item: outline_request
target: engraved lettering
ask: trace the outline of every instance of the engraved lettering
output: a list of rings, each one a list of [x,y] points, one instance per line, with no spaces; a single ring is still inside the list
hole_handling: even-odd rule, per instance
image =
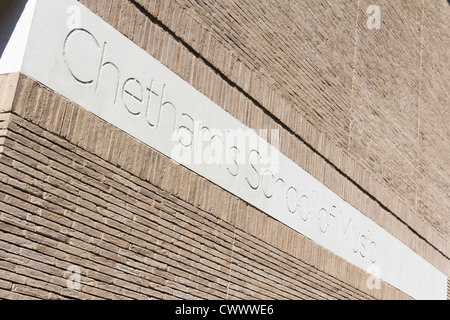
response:
[[[232,159],[233,163],[228,165],[227,168],[228,171],[231,175],[236,177],[239,173],[239,165],[237,159],[240,152],[238,148],[236,146],[232,146],[234,147],[231,147],[230,152],[228,153],[230,158]],[[234,165],[234,169],[233,167],[230,167]]]
[[[318,218],[320,231],[325,234],[328,230],[329,226],[329,217],[328,211],[324,208],[322,208],[319,212]]]
[[[350,234],[351,236],[351,243],[352,249],[355,254],[357,254],[359,250],[359,238],[360,234],[357,233],[353,227],[352,230]],[[356,246],[355,244],[356,242]]]
[[[297,212],[298,206],[298,193],[295,187],[290,187],[287,192],[286,195],[286,201],[288,209],[290,213],[294,214]]]
[[[254,166],[257,164],[258,160],[257,160],[253,162],[252,159],[261,159],[261,157],[258,151],[254,150],[251,150],[249,154],[249,162],[250,166],[254,173],[255,173],[253,177],[253,184],[249,179],[249,177],[245,177],[248,184],[253,190],[257,190],[258,189],[260,185],[260,181],[261,177],[259,172],[257,168]],[[253,158],[252,155],[256,155]]]
[[[316,232],[318,228],[323,235],[328,233],[330,238],[336,236],[336,241],[345,241],[342,247],[352,251],[363,259],[376,263],[377,244],[369,236],[369,232],[365,233],[358,229],[357,221],[351,212],[344,216],[335,205],[322,207],[315,203],[315,192],[322,191],[313,189],[302,195],[295,181],[279,175],[279,151],[266,142],[268,134],[268,130],[261,130],[259,135],[254,131],[240,128],[224,129],[215,129],[213,125],[215,119],[204,125],[195,117],[203,114],[193,106],[192,111],[184,112],[185,108],[175,99],[179,95],[172,95],[174,88],[165,77],[149,79],[130,76],[130,70],[121,70],[113,58],[114,53],[107,42],[97,38],[86,29],[74,29],[67,34],[64,43],[63,54],[65,65],[78,85],[90,86],[99,99],[106,101],[105,97],[117,104],[118,99],[124,106],[123,112],[139,123],[139,118],[145,124],[149,135],[154,135],[159,144],[172,143],[172,159],[180,160],[181,164],[219,165],[219,169],[226,175],[225,168],[232,177],[242,177],[237,183],[241,183],[244,195],[249,190],[262,190],[260,195],[266,203],[270,200],[270,207],[278,206],[284,213],[299,214],[298,223],[310,222]],[[279,143],[279,130],[272,130],[271,140],[277,147]],[[79,52],[86,52],[85,56],[79,56]],[[201,120],[209,121],[207,117]],[[123,73],[128,76],[122,78]]]
[[[150,126],[155,128],[160,131],[163,117],[165,114],[165,119],[164,123],[169,125],[164,125],[163,132],[161,132],[161,136],[169,137],[173,140],[176,140],[176,130],[177,110],[174,104],[169,101],[165,101],[166,84],[163,84],[160,94],[153,90],[154,80],[152,80],[150,87],[151,88],[147,88],[148,94],[149,92],[148,98],[146,114],[146,118],[147,122]],[[173,116],[170,118],[171,114]]]
[[[286,197],[285,190],[286,184],[284,180],[282,178],[278,178],[275,185],[275,195],[273,199],[275,201],[283,201],[283,204],[286,200],[285,195]],[[280,189],[278,186],[278,185],[282,185],[281,190]]]
[[[152,127],[156,127],[158,119],[162,102],[160,102],[159,94],[153,90],[154,80],[152,80],[149,88],[147,88],[148,94],[148,98],[146,116],[147,123]]]
[[[375,242],[373,240],[369,245],[369,258],[372,263],[376,263],[377,259],[374,257],[376,248],[377,246]]]
[[[266,198],[269,199],[273,197],[275,193],[276,182],[275,178],[273,174],[270,170],[266,170],[263,174],[261,184],[262,190]],[[273,188],[270,188],[270,182],[267,181],[273,181]]]
[[[101,61],[98,71],[96,86],[96,92],[99,93],[100,85],[100,79],[107,79],[106,84],[109,84],[111,81],[111,79],[116,79],[116,82],[114,98],[114,104],[116,104],[120,86],[120,70],[116,64],[110,61],[106,61],[106,55],[108,43],[104,42]]]
[[[233,146],[238,148],[240,152],[237,158],[235,159],[229,159],[229,157],[227,157],[227,163],[231,163],[232,161],[236,161],[238,164],[242,165],[246,164],[246,158],[247,154],[246,150],[250,150],[246,148],[246,133],[243,129],[239,129],[235,130],[227,129],[226,134],[226,138],[227,150],[230,150]]]
[[[299,202],[300,216],[302,220],[306,222],[309,218],[311,213],[311,205],[309,199],[306,195],[304,195],[300,198]]]
[[[188,128],[188,125],[184,125],[182,124],[180,125],[177,133],[178,135],[179,140],[178,140],[181,145],[185,147],[190,147],[193,145],[194,135],[194,120],[189,114],[183,113],[182,112],[181,118],[181,122],[184,118],[189,119],[189,121],[192,126]]]
[[[223,151],[224,142],[220,132],[218,133],[213,135],[209,144],[206,150],[205,150],[207,158],[207,164],[213,164],[222,165],[224,161],[224,149]]]
[[[143,97],[143,87],[137,79],[133,78],[128,78],[124,83],[122,90],[122,100],[123,104],[128,111],[133,115],[140,115],[142,111],[137,111],[142,107]]]
[[[344,228],[342,229],[344,237],[345,236],[348,234],[350,237],[350,233],[349,230],[351,230],[352,220],[353,219],[349,218],[347,224],[345,228],[345,223],[341,224]],[[343,216],[341,213],[341,217],[343,218]],[[342,223],[342,220],[341,221]]]
[[[367,239],[365,235],[361,235],[360,242],[361,240],[361,250],[359,252],[362,258],[365,258],[366,256],[366,249]]]
[[[337,210],[338,210],[336,206],[332,206],[332,207],[329,213],[329,218],[328,222],[329,224],[329,228],[330,230],[334,230],[335,228],[333,226],[335,221],[336,215]],[[330,239],[332,236],[332,232],[330,232]]]
[[[205,153],[204,154],[205,146],[210,140],[211,142],[212,135],[211,131],[208,127],[204,126],[199,121],[197,127],[201,129],[195,130],[195,131],[194,137],[195,135],[194,142],[195,140],[194,157],[194,164],[204,164],[204,156],[210,156]],[[205,136],[206,132],[208,135],[208,137]]]
[[[74,79],[81,84],[86,85],[94,84],[94,76],[89,74],[92,68],[88,68],[92,63],[96,64],[95,57],[96,57],[95,52],[100,50],[100,45],[99,43],[92,33],[84,29],[73,29],[67,36],[64,43],[63,55],[65,63]],[[72,42],[79,45],[72,49]],[[73,54],[70,53],[74,50]]]

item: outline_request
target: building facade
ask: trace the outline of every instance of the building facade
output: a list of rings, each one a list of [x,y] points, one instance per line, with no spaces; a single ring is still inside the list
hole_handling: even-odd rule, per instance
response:
[[[449,299],[450,132],[449,7],[448,1],[353,1],[139,0],[11,0],[0,5],[0,298],[13,299],[379,299]]]

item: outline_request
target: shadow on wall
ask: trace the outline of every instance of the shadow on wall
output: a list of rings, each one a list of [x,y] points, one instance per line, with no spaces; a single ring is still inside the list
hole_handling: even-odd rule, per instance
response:
[[[21,1],[13,0],[2,0],[0,3],[0,57],[2,56],[7,46],[8,42],[12,35],[15,29],[21,15],[24,10],[27,0],[19,0]]]

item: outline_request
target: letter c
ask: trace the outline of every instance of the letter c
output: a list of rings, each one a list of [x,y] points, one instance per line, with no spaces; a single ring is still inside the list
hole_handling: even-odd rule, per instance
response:
[[[78,77],[74,69],[74,63],[71,64],[70,61],[68,53],[69,49],[69,45],[75,35],[79,34],[83,34],[89,38],[99,51],[100,49],[100,45],[96,38],[88,31],[87,30],[78,28],[71,31],[67,36],[64,42],[64,48],[63,50],[64,60],[71,74],[74,78],[76,80],[80,83],[86,85],[92,84],[94,81],[94,79],[83,80],[79,75]],[[83,48],[79,48],[79,50],[85,49]]]
[[[264,195],[267,199],[271,199],[274,196],[276,187],[276,182],[275,178],[273,174],[270,170],[265,170],[262,176],[261,182],[262,190],[264,194]],[[269,185],[270,187],[269,183],[266,183],[266,178],[268,178],[271,177],[273,181],[273,188],[268,188]]]
[[[261,160],[261,156],[259,152],[259,151],[253,149],[253,150],[250,151],[248,158],[250,165],[251,169],[253,169],[253,170],[256,175],[256,180],[254,184],[252,184],[248,178],[247,176],[246,179],[246,180],[249,186],[254,190],[258,190],[260,186],[260,181],[261,179],[260,174],[256,167],[255,166],[256,163],[252,163],[251,158],[252,154],[255,153]]]
[[[376,250],[377,246],[375,242],[373,241],[369,244],[370,256],[370,260],[372,263],[376,263],[377,259],[374,256],[374,251]],[[372,248],[373,246],[373,250]]]
[[[325,234],[328,231],[329,227],[329,215],[328,211],[324,208],[322,208],[319,212],[318,218],[320,231]],[[323,221],[327,222],[326,223],[326,226],[323,225]],[[324,219],[322,218],[326,218],[326,220]]]

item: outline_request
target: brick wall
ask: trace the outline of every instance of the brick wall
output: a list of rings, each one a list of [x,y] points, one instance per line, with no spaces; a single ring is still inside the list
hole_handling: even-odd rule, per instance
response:
[[[407,202],[405,197],[397,197],[395,189],[386,183],[396,177],[377,160],[377,167],[386,169],[382,175],[366,168],[349,151],[335,143],[336,138],[322,132],[320,123],[315,123],[303,116],[275,89],[253,72],[242,56],[230,49],[225,40],[219,37],[212,23],[198,22],[200,16],[194,16],[192,12],[204,10],[205,6],[192,4],[189,10],[182,6],[179,1],[124,1],[118,0],[108,3],[87,0],[81,2],[156,58],[247,126],[254,129],[278,129],[281,133],[280,150],[291,159],[355,207],[447,274],[448,255],[447,233],[435,229],[438,224],[446,228],[440,221],[446,221],[449,201],[443,192],[434,192],[443,198],[441,202],[427,201],[429,206],[436,206],[431,215],[428,211],[420,213],[415,208],[421,203],[417,197],[417,206]],[[365,118],[364,123],[368,128],[365,132],[373,132],[361,142],[367,145],[364,150],[381,157],[388,153],[381,148],[397,151],[404,134],[402,130],[410,130],[411,123],[401,121],[392,123],[392,130],[397,130],[393,136],[386,132],[382,136],[385,118]],[[217,11],[215,15],[202,13],[202,19],[212,16],[217,18],[218,12],[241,15],[244,5],[223,9],[216,0],[209,8]],[[404,177],[412,171],[402,162],[391,157],[389,161],[401,164],[396,172]],[[360,21],[357,25],[361,33],[366,25],[366,20],[361,20],[365,10],[362,5],[358,12]],[[411,112],[398,108],[392,108],[399,117],[406,117]],[[434,39],[436,50],[440,50],[442,38]],[[433,108],[445,111],[446,104],[434,104]],[[434,173],[443,175],[435,181],[445,180],[446,173],[441,170]],[[415,178],[416,187],[425,189],[428,184],[421,186],[417,185],[417,180],[424,179],[424,175]],[[320,72],[310,70],[310,79],[314,79]],[[441,135],[449,130],[443,126],[436,130]],[[397,8],[385,4],[384,9],[397,12]],[[297,25],[312,23],[305,19],[298,21]],[[424,194],[418,189],[413,192],[413,197]],[[380,50],[392,50],[380,43]],[[245,23],[243,18],[233,24],[237,28],[240,22]],[[375,71],[371,72],[366,80],[372,79]],[[365,52],[374,52],[367,49],[354,47]],[[338,112],[339,108],[332,107],[330,112]],[[378,144],[373,150],[367,144]],[[403,177],[394,183],[404,183]],[[329,123],[327,127],[336,127],[336,124]],[[387,68],[386,72],[393,73],[392,68]],[[434,220],[432,225],[424,218]],[[273,21],[274,27],[283,28]],[[442,142],[441,150],[448,147]],[[297,59],[303,61],[305,53]],[[373,103],[368,100],[367,109]],[[252,3],[252,6],[267,6]],[[427,8],[436,11],[439,7]],[[270,61],[278,60],[274,55]],[[319,108],[315,104],[310,110]],[[277,72],[275,66],[270,72]],[[308,6],[314,6],[315,2],[311,2]],[[220,25],[226,25],[228,19]],[[257,28],[258,24],[254,24],[252,28]],[[429,113],[436,112],[432,108]],[[353,32],[356,25],[352,24]],[[281,54],[281,48],[276,54]],[[439,63],[444,63],[439,57]],[[381,113],[379,109],[374,114]],[[393,145],[392,139],[397,139]],[[272,14],[267,10],[266,15]],[[384,101],[389,102],[388,96]]]
[[[44,299],[75,298],[145,299],[149,298],[172,299],[178,298],[195,299],[340,299],[408,298],[384,282],[381,290],[370,290],[365,286],[367,275],[309,240],[183,167],[175,165],[171,160],[28,78],[21,75],[18,86],[19,93],[9,118],[3,152],[0,156],[0,180],[2,184],[0,195],[0,298],[40,298]],[[68,269],[72,264],[81,267],[82,291],[67,290]]]
[[[210,65],[224,78],[277,122],[306,143],[345,174],[356,184],[387,207],[391,213],[407,224],[448,257],[448,218],[449,196],[440,190],[448,188],[449,158],[438,150],[448,150],[448,103],[447,92],[449,73],[447,66],[448,55],[448,5],[445,0],[400,2],[378,1],[382,14],[382,26],[380,30],[369,30],[366,25],[368,17],[366,10],[373,1],[359,1],[333,2],[328,0],[295,2],[289,1],[213,1],[179,0],[159,1],[139,0],[127,2],[117,0],[105,5],[96,1],[82,0],[86,5],[207,95],[214,97],[215,86],[196,81],[194,72],[199,61],[192,68],[186,67],[194,57]],[[174,35],[191,52],[189,59],[181,59],[178,53],[166,51]],[[148,19],[158,23],[170,36],[150,37],[158,30]],[[429,161],[436,158],[442,161]]]
[[[442,191],[449,188],[448,130],[448,76],[446,43],[448,18],[445,1],[396,3],[381,1],[383,24],[381,30],[366,30],[368,1],[349,1],[344,4],[328,1],[215,1],[207,4],[194,0],[138,1],[119,0],[105,1],[82,0],[81,2],[251,129],[280,129],[280,150],[345,200],[410,247],[448,276],[448,194]],[[11,74],[0,78],[0,298],[114,298],[293,299],[408,299],[404,294],[384,283],[380,290],[369,290],[366,285],[367,274],[211,183],[184,168],[23,75]],[[80,291],[67,289],[68,267],[73,265],[81,267],[82,286]]]

